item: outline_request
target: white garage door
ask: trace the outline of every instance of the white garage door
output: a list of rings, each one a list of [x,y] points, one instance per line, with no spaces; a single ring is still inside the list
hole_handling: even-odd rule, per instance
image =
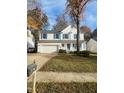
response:
[[[40,52],[43,53],[54,53],[58,52],[58,46],[56,45],[42,45],[40,48]]]

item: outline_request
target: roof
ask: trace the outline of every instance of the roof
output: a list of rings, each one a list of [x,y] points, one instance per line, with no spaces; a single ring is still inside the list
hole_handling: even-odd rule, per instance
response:
[[[49,33],[50,34],[59,33],[61,32],[51,31],[41,31],[41,33]]]
[[[48,34],[60,33],[67,29],[71,29],[69,28],[72,27],[77,28],[74,26],[69,25],[66,27],[61,31],[48,30],[42,30],[39,32],[44,33],[50,33]],[[81,27],[83,28],[80,28],[80,32],[82,33],[85,32],[81,30],[86,28],[85,27]],[[87,31],[87,28],[86,29]]]
[[[48,34],[60,33],[64,31],[64,30],[69,28],[70,26],[71,25],[67,26],[61,31],[48,30],[42,30],[39,32],[44,33],[50,33]]]
[[[76,43],[76,40],[41,40],[37,43]],[[83,43],[84,41],[85,40],[80,40],[79,43]]]

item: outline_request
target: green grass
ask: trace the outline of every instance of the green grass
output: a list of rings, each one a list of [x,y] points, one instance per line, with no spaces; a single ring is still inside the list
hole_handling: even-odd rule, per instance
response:
[[[97,83],[93,82],[78,83],[74,82],[68,83],[57,83],[51,82],[49,83],[38,83],[36,86],[37,93],[97,93]]]
[[[54,57],[50,60],[41,68],[40,69],[39,71],[46,71],[61,72],[97,72],[97,56],[91,56],[87,58],[79,56],[72,55],[62,54],[60,55],[58,55]]]

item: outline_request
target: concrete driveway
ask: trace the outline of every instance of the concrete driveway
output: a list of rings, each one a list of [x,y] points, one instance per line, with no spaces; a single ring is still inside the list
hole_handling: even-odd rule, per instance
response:
[[[27,54],[27,65],[28,65],[34,62],[34,59],[37,65],[37,69],[38,67],[37,71],[38,70],[49,60],[53,57],[57,55],[58,54],[47,54],[33,53],[29,53],[31,54]]]

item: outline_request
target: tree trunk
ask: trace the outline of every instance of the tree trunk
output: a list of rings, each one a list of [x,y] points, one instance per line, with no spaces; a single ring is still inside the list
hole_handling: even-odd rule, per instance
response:
[[[88,49],[87,45],[88,41],[86,41],[86,51],[88,51]]]
[[[38,49],[36,48],[39,46],[37,46],[39,39],[39,31],[34,31],[33,34],[35,42],[35,51],[36,53]]]
[[[80,50],[79,47],[79,18],[77,16],[77,24],[76,22],[77,28],[77,53],[78,55]]]
[[[35,40],[35,51],[37,54],[37,46],[38,42],[39,41]]]

